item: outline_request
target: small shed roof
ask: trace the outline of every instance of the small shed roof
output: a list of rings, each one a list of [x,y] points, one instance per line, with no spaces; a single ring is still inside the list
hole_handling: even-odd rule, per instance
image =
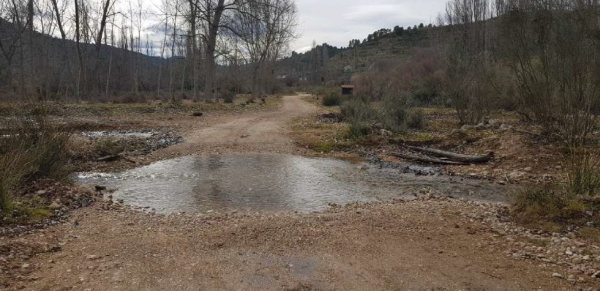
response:
[[[342,85],[341,88],[344,89],[354,89],[354,86],[352,85]]]

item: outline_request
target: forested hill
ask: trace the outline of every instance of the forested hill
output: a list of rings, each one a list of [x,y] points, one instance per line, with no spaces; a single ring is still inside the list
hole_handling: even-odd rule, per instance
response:
[[[349,80],[353,74],[368,71],[380,61],[403,58],[412,49],[423,47],[428,47],[431,33],[439,28],[431,26],[418,25],[407,29],[398,26],[393,29],[380,29],[361,41],[357,39],[350,40],[348,46],[339,48],[326,43],[315,46],[309,51],[302,53],[293,52],[291,56],[282,60],[280,64],[278,74],[294,80],[303,81],[310,83],[337,82],[344,82]]]

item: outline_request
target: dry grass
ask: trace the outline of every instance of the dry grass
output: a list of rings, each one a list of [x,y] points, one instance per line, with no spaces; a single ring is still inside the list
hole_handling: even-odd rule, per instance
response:
[[[596,150],[583,147],[572,147],[566,158],[565,164],[567,165],[568,181],[569,190],[578,195],[586,195],[591,196],[597,194],[600,189],[600,155]]]
[[[355,144],[351,141],[347,140],[344,136],[348,129],[348,125],[341,123],[325,123],[321,122],[314,117],[307,117],[305,118],[300,118],[293,122],[292,129],[294,139],[299,146],[321,153],[329,153],[347,148]]]
[[[43,104],[29,104],[27,112],[20,110],[15,110],[13,115],[2,119],[3,136],[0,140],[0,209],[6,212],[10,211],[14,192],[24,183],[38,179],[49,177],[58,178],[64,178],[66,174],[64,170],[67,161],[66,156],[66,147],[71,134],[61,126],[51,121],[48,117],[48,107]]]
[[[574,228],[579,228],[578,234],[583,238],[596,241],[600,238],[600,203],[593,199],[591,200],[569,192],[569,189],[556,184],[556,186],[547,186],[540,188],[532,188],[521,191],[514,195],[511,210],[512,216],[520,223],[532,228],[538,229],[548,232],[560,232]]]

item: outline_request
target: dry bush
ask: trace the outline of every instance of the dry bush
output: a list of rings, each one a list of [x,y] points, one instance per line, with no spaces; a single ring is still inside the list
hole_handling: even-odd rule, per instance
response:
[[[66,174],[63,170],[67,160],[65,149],[71,134],[65,127],[51,122],[48,116],[49,107],[41,104],[27,106],[30,110],[26,112],[15,110],[19,114],[8,117],[2,121],[3,134],[0,140],[0,209],[5,210],[9,209],[11,193],[24,183],[32,180],[50,177],[63,179]]]
[[[568,175],[568,187],[571,192],[578,195],[583,195],[592,196],[598,194],[600,187],[600,155],[597,150],[591,149],[581,146],[575,146],[571,148],[569,153],[566,158],[567,171]]]
[[[558,187],[547,186],[542,188],[527,189],[519,192],[514,195],[511,210],[514,216],[520,221],[527,224],[541,224],[548,223],[561,224],[576,221],[586,216],[585,212],[588,208],[584,202],[571,193]]]
[[[508,61],[516,77],[520,107],[525,108],[524,112],[527,117],[543,126],[547,134],[569,143],[587,137],[596,123],[596,113],[600,100],[600,40],[598,36],[598,19],[600,15],[600,3],[596,1],[544,1],[500,0],[505,15],[501,18],[499,34],[501,49],[501,57]]]
[[[338,91],[336,90],[337,91],[330,90],[326,95],[322,96],[321,104],[328,107],[337,106],[341,105],[342,101],[342,97]]]
[[[426,125],[426,119],[425,114],[422,110],[418,109],[414,109],[409,112],[407,123],[408,128],[415,129],[424,129]]]
[[[234,102],[236,96],[235,92],[229,90],[225,90],[221,95],[220,97],[222,98],[224,103],[230,104]]]
[[[364,101],[363,98],[355,97],[350,100],[342,103],[341,108],[341,113],[344,119],[351,124],[346,137],[354,139],[360,138],[371,133],[373,122],[377,117],[378,113],[371,107],[370,103]]]

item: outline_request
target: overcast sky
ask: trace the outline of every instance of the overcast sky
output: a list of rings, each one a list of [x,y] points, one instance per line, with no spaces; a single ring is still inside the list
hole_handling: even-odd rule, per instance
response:
[[[291,49],[300,52],[308,50],[314,39],[318,44],[325,43],[337,46],[347,46],[350,39],[364,39],[369,34],[381,28],[392,28],[397,25],[406,27],[421,23],[427,24],[435,21],[438,13],[444,10],[447,0],[295,0],[300,11],[299,28],[300,38],[292,44]]]
[[[299,24],[298,31],[300,38],[293,42],[290,47],[291,51],[303,52],[310,49],[313,40],[319,44],[326,43],[340,47],[346,47],[351,39],[364,39],[369,34],[381,28],[392,28],[397,25],[406,27],[417,25],[421,23],[428,24],[434,22],[439,12],[444,11],[447,0],[295,0],[299,11]],[[141,0],[145,9],[156,11],[160,10],[162,0]],[[154,51],[159,51],[160,43],[164,37],[157,31],[149,33],[150,38],[156,43]],[[117,0],[120,10],[127,11],[129,3],[137,3],[138,0]],[[149,16],[146,20],[146,28],[161,22],[155,17]],[[162,23],[157,26],[162,28]]]

